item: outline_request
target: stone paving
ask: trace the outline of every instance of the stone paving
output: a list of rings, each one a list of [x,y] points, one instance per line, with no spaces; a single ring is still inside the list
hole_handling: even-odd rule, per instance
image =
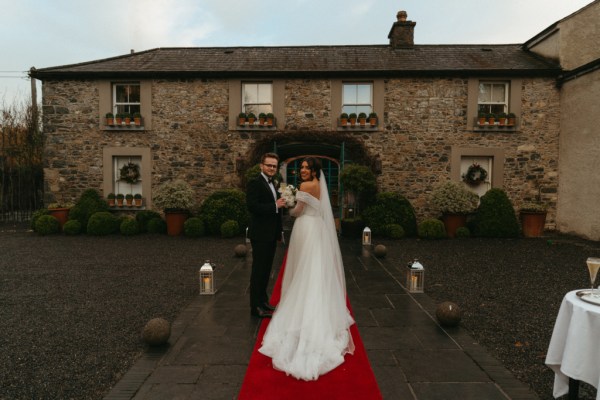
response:
[[[354,241],[340,239],[346,273],[347,291],[360,334],[384,399],[446,400],[483,399],[538,399],[537,395],[492,357],[461,328],[441,328],[435,320],[436,304],[425,294],[408,293],[403,286],[404,271],[377,257]],[[179,316],[172,324],[172,333],[168,345],[157,348],[149,348],[106,396],[105,400],[120,399],[236,399],[240,389],[257,336],[260,320],[249,315],[248,290],[251,260],[251,252],[248,257],[216,270],[217,294],[208,296],[198,296]],[[284,252],[281,246],[277,253],[270,285],[274,284]]]

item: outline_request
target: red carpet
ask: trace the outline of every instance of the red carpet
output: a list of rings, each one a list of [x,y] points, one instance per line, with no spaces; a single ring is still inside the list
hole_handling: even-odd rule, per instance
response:
[[[260,327],[258,336],[241,389],[238,400],[258,400],[283,399],[287,400],[324,399],[330,400],[341,399],[359,399],[363,400],[382,399],[376,380],[371,368],[361,339],[355,323],[350,329],[355,345],[355,353],[352,355],[346,354],[344,363],[334,370],[320,377],[315,381],[308,381],[298,380],[272,368],[271,359],[258,351],[270,319],[263,319]],[[279,301],[281,294],[281,286],[285,263],[285,258],[271,297],[271,303],[276,305]]]

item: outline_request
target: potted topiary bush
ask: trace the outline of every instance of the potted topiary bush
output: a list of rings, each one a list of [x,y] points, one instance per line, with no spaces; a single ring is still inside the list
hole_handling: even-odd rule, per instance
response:
[[[137,112],[133,114],[134,124],[137,126],[141,126],[141,114],[138,112]]]
[[[142,195],[138,193],[136,193],[133,197],[135,206],[137,207],[141,207],[142,205]]]
[[[107,112],[105,116],[106,120],[106,125],[108,125],[110,126],[114,124],[114,117],[113,113],[109,112],[108,114]]]
[[[61,229],[67,221],[70,210],[73,205],[72,203],[60,203],[52,203],[48,205],[48,210],[49,214],[57,219],[59,223]]]
[[[177,180],[168,182],[159,187],[153,199],[154,206],[164,211],[167,225],[167,233],[172,236],[176,236],[182,234],[185,221],[189,215],[189,210],[195,205],[195,195],[191,186],[187,183],[181,180]]]
[[[435,187],[432,192],[430,199],[434,209],[442,214],[442,219],[446,229],[447,236],[451,238],[455,237],[456,229],[466,225],[467,216],[475,211],[478,205],[479,197],[474,193],[467,189],[463,184],[452,181],[448,181]]]
[[[129,193],[125,196],[126,203],[127,207],[132,206],[133,202],[133,195]]]
[[[349,120],[351,125],[354,126],[356,124],[357,114],[355,113],[350,113],[349,116]]]
[[[366,113],[362,112],[360,114],[359,112],[358,118],[360,126],[365,126],[366,124],[366,119],[367,117]]]
[[[348,121],[348,114],[346,113],[341,113],[340,118],[340,125],[345,127],[347,125]]]
[[[369,115],[369,122],[371,127],[373,127],[377,125],[377,115],[375,112],[371,112]]]
[[[520,209],[520,217],[522,232],[525,237],[537,237],[542,236],[544,229],[547,212],[547,206],[540,202],[532,202],[528,203],[524,203]]]
[[[481,202],[477,210],[474,220],[475,235],[482,237],[517,237],[519,234],[519,227],[513,206],[505,191],[498,188],[492,188],[481,197]]]
[[[245,125],[246,119],[247,117],[245,113],[241,112],[238,116],[238,125],[242,126]]]
[[[267,117],[266,115],[267,121],[267,125],[269,126],[273,126],[274,118],[275,118],[273,113],[267,113]]]
[[[116,196],[114,193],[109,193],[107,197],[108,201],[108,203],[109,207],[113,207],[115,206],[115,202]]]
[[[125,198],[124,194],[119,193],[119,194],[116,195],[117,206],[121,207],[123,206],[124,198]]]

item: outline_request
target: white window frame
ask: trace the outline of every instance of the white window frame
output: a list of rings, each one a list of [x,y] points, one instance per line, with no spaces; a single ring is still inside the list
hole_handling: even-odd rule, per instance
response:
[[[123,193],[124,195],[129,194],[135,195],[134,194],[138,193],[144,196],[142,186],[142,156],[125,156],[115,155],[113,158],[113,188],[112,192],[115,194]],[[120,171],[123,166],[130,162],[137,164],[140,169],[140,177],[134,185],[120,180]]]
[[[116,116],[117,113],[124,113],[126,112],[132,114],[136,112],[141,112],[141,86],[140,82],[117,82],[112,84],[112,98],[113,112]],[[118,101],[117,93],[117,89],[124,86],[137,86],[139,95],[139,101],[131,101],[128,97],[127,101]],[[134,111],[132,111],[132,106],[133,108]],[[119,111],[121,109],[124,111]]]
[[[273,113],[273,82],[259,82],[242,82],[242,101],[241,108],[242,112],[246,113],[253,112],[257,117],[261,113]],[[254,86],[256,89],[256,102],[249,102],[247,92],[254,90]],[[260,90],[260,86],[268,86],[268,89],[263,92]],[[268,92],[268,95],[265,99],[264,92]],[[264,97],[260,96],[262,92]]]
[[[366,82],[363,81],[359,82],[342,82],[342,112],[347,114],[356,113],[357,115],[361,112],[365,112],[367,115],[373,111],[373,82]],[[355,88],[360,85],[369,87],[369,99],[368,103],[362,103],[358,101],[357,97],[354,102],[345,103],[346,95],[347,91],[351,87]],[[355,89],[356,93],[359,91]]]
[[[502,111],[501,112],[508,113],[510,109],[509,99],[510,99],[510,81],[479,81],[478,89],[477,108],[478,113],[481,112],[488,113],[492,112],[494,106],[502,106]],[[493,93],[494,86],[504,86],[504,98],[502,101],[494,100],[492,97],[489,102],[481,99],[481,93],[482,85],[490,85],[490,93],[494,94]],[[496,110],[495,114],[500,111]]]

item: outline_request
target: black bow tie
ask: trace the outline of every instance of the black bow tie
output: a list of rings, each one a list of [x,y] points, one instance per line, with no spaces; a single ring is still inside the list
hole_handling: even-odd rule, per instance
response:
[[[274,179],[272,178],[267,178],[268,183],[270,184],[274,182]]]

